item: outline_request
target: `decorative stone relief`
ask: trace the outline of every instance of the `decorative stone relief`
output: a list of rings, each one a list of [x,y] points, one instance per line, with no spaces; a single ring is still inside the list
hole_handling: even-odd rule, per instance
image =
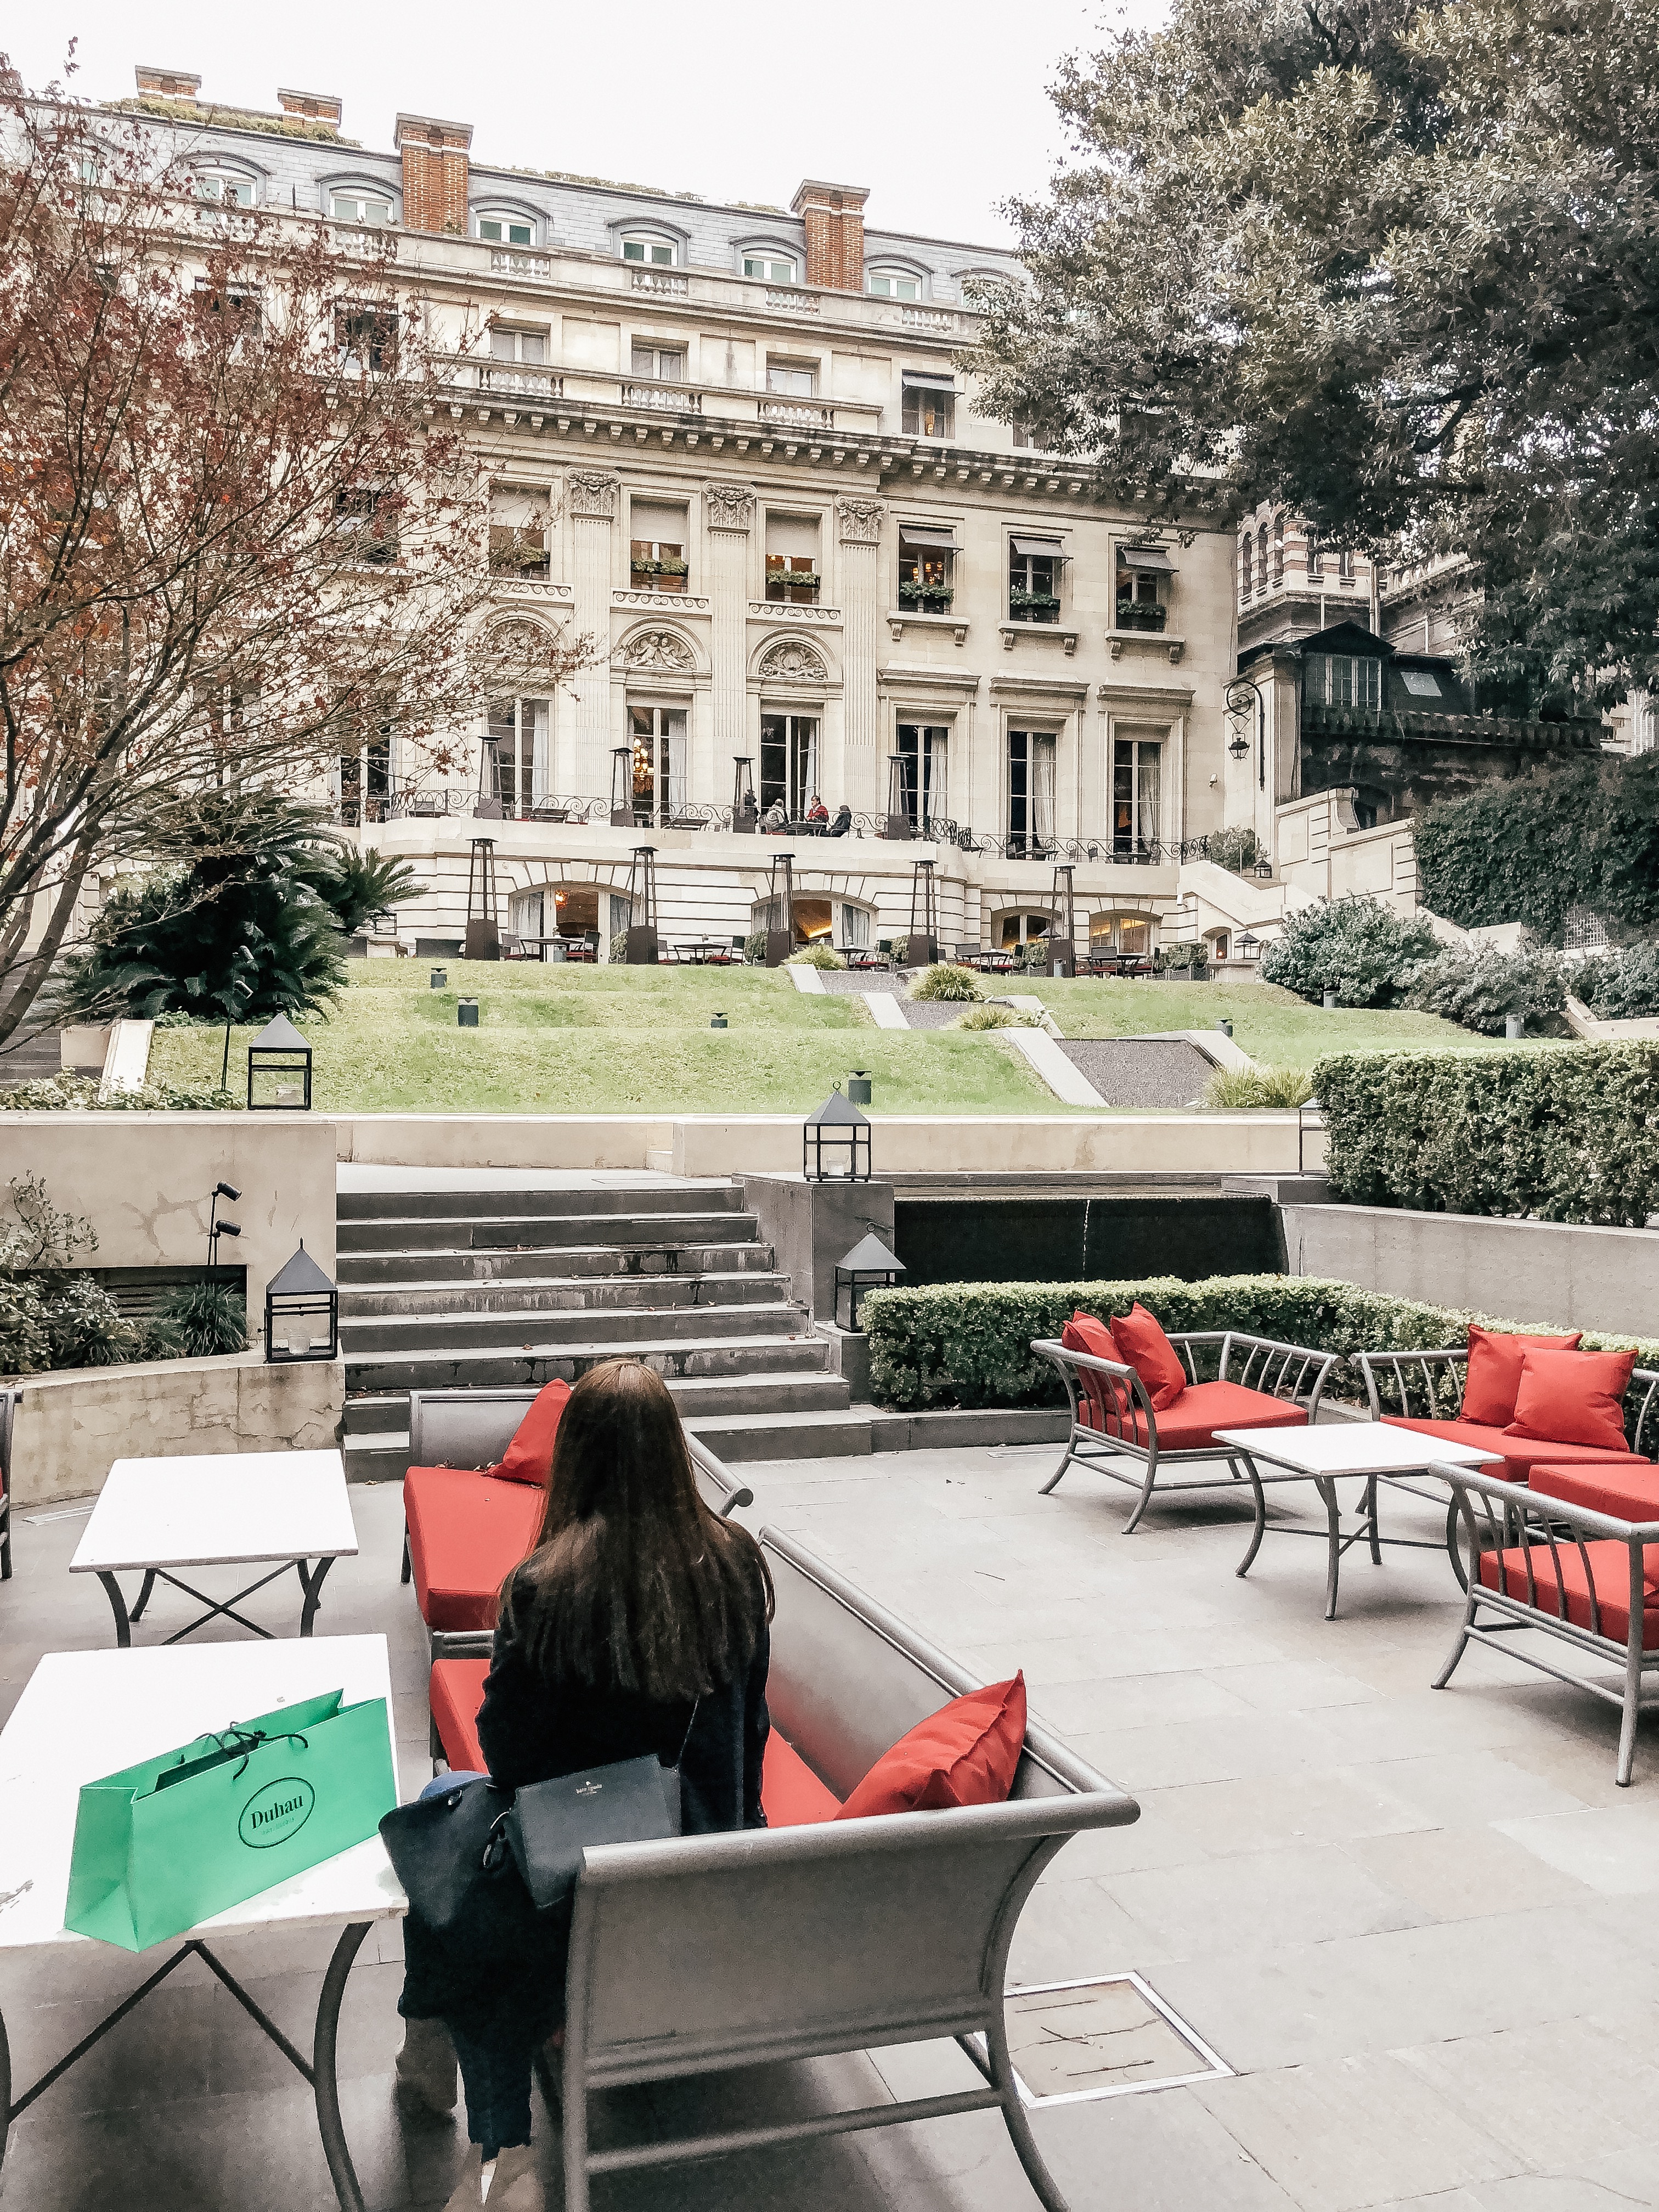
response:
[[[556,647],[557,640],[545,625],[529,618],[497,620],[490,624],[483,640],[485,653],[504,659],[529,660]]]
[[[737,483],[710,481],[704,485],[705,519],[708,527],[744,532],[752,526],[755,510],[755,495],[748,487]]]
[[[877,500],[848,497],[837,501],[837,510],[841,543],[873,545],[878,542],[884,510],[884,503]]]
[[[760,678],[821,684],[828,679],[825,665],[820,655],[805,641],[793,639],[779,640],[765,651],[758,665]]]
[[[614,520],[617,512],[620,478],[609,473],[589,471],[573,471],[568,476],[567,485],[572,514],[578,517]]]
[[[640,630],[625,641],[614,658],[617,665],[634,672],[667,671],[683,673],[695,671],[696,659],[690,647],[678,633],[668,629]]]

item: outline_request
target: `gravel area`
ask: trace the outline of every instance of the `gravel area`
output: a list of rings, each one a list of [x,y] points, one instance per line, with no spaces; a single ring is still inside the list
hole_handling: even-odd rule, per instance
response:
[[[1199,1098],[1213,1064],[1194,1046],[1183,1042],[1123,1038],[1102,1040],[1060,1040],[1060,1048],[1111,1107],[1173,1108],[1188,1105]]]

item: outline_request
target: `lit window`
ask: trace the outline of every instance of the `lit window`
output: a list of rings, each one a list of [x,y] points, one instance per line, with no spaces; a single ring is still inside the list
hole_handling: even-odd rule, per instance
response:
[[[198,198],[205,204],[225,206],[252,207],[254,196],[252,181],[246,178],[223,173],[204,172],[197,173],[196,183]]]
[[[392,219],[392,207],[389,200],[378,196],[354,191],[334,191],[331,196],[331,216],[335,221],[374,225],[389,224]]]
[[[622,258],[626,261],[659,266],[673,266],[677,256],[672,244],[647,238],[629,237],[623,240],[622,245]]]
[[[531,247],[534,243],[534,226],[528,219],[503,215],[479,216],[477,226],[477,235],[481,240],[518,247]]]
[[[906,435],[946,440],[953,436],[954,389],[951,377],[907,373],[903,378],[902,428]]]
[[[1009,619],[1038,623],[1057,623],[1060,611],[1060,572],[1063,557],[1059,540],[1015,536],[1010,542]]]
[[[868,290],[872,295],[903,301],[917,301],[921,295],[921,281],[912,275],[895,270],[872,270],[867,276]]]
[[[796,265],[793,259],[756,255],[744,257],[742,269],[745,276],[759,279],[775,285],[793,285],[796,280]]]

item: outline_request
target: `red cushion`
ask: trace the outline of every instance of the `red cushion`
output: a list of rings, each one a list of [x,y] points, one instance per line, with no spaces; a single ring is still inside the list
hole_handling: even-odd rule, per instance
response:
[[[1490,1332],[1472,1323],[1468,1329],[1468,1357],[1461,1417],[1468,1421],[1501,1427],[1514,1419],[1524,1352],[1529,1349],[1577,1350],[1582,1339],[1578,1333],[1563,1336],[1522,1335]]]
[[[1499,1429],[1460,1421],[1443,1421],[1384,1415],[1385,1424],[1402,1427],[1431,1437],[1464,1443],[1498,1454],[1499,1462],[1477,1470],[1487,1477],[1524,1485],[1533,1467],[1547,1464],[1592,1464],[1604,1462],[1609,1455],[1608,1450],[1554,1441],[1517,1438],[1511,1429]]]
[[[1188,1375],[1184,1364],[1156,1318],[1136,1300],[1127,1316],[1113,1316],[1110,1326],[1118,1359],[1133,1369],[1149,1393],[1155,1413],[1161,1413],[1171,1407],[1187,1387]]]
[[[791,1745],[773,1728],[768,1735],[763,1759],[761,1799],[769,1826],[777,1828],[823,1822],[835,1819],[841,1803],[799,1756]]]
[[[1629,1550],[1623,1542],[1609,1540],[1588,1542],[1582,1555],[1577,1543],[1559,1541],[1553,1553],[1547,1544],[1529,1547],[1535,1606],[1559,1617],[1557,1563],[1565,1595],[1566,1619],[1582,1627],[1591,1628],[1589,1584],[1583,1566],[1586,1554],[1600,1607],[1600,1633],[1622,1644],[1629,1635]],[[1528,1600],[1526,1556],[1519,1546],[1482,1554],[1479,1577],[1485,1587],[1504,1589],[1513,1597]],[[1659,1648],[1659,1546],[1644,1551],[1643,1649]]]
[[[1525,1352],[1514,1415],[1506,1433],[1529,1439],[1553,1439],[1616,1453],[1628,1450],[1621,1403],[1637,1360],[1637,1352]]]
[[[1063,1329],[1060,1342],[1065,1349],[1119,1364],[1123,1364],[1108,1325],[1079,1310]],[[1097,1428],[1106,1427],[1105,1413],[1109,1402],[1115,1404],[1123,1393],[1115,1379],[1086,1368],[1077,1370],[1084,1391],[1079,1404],[1079,1414],[1085,1425]]]
[[[497,1479],[527,1484],[545,1490],[550,1477],[557,1425],[564,1407],[571,1395],[569,1385],[556,1379],[542,1387],[521,1421],[501,1462],[483,1471]]]
[[[1576,1503],[1619,1520],[1639,1524],[1659,1522],[1659,1468],[1628,1455],[1622,1459],[1574,1465],[1538,1464],[1531,1469],[1529,1487],[1535,1492]]]
[[[849,1819],[915,1810],[950,1808],[1005,1802],[1012,1786],[1024,1742],[1026,1720],[1026,1696],[1022,1672],[1012,1680],[960,1696],[913,1729],[878,1760],[835,1816]]]
[[[493,1628],[498,1593],[509,1571],[527,1553],[540,1528],[544,1494],[522,1482],[503,1481],[486,1474],[442,1468],[410,1468],[404,1479],[404,1495],[412,1578],[422,1617],[429,1629],[450,1631]]]
[[[429,1698],[432,1715],[447,1761],[453,1771],[488,1771],[476,1729],[490,1661],[485,1657],[440,1660],[432,1666],[429,1682]]]
[[[1212,1445],[1216,1428],[1278,1428],[1304,1425],[1308,1417],[1304,1407],[1231,1382],[1218,1381],[1188,1385],[1169,1413],[1154,1414],[1160,1451],[1192,1450]],[[1146,1441],[1145,1416],[1137,1410],[1132,1421],[1123,1421],[1119,1432],[1143,1446]]]

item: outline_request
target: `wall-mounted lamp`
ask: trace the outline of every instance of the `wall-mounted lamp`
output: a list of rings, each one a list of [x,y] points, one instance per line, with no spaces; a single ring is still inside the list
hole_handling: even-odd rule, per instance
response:
[[[240,1200],[240,1190],[222,1180],[216,1186],[211,1196],[209,1241],[209,1263],[211,1267],[218,1264],[218,1239],[225,1236],[240,1238],[240,1226],[231,1222],[220,1222],[217,1218],[217,1204],[222,1198],[233,1202]]]

